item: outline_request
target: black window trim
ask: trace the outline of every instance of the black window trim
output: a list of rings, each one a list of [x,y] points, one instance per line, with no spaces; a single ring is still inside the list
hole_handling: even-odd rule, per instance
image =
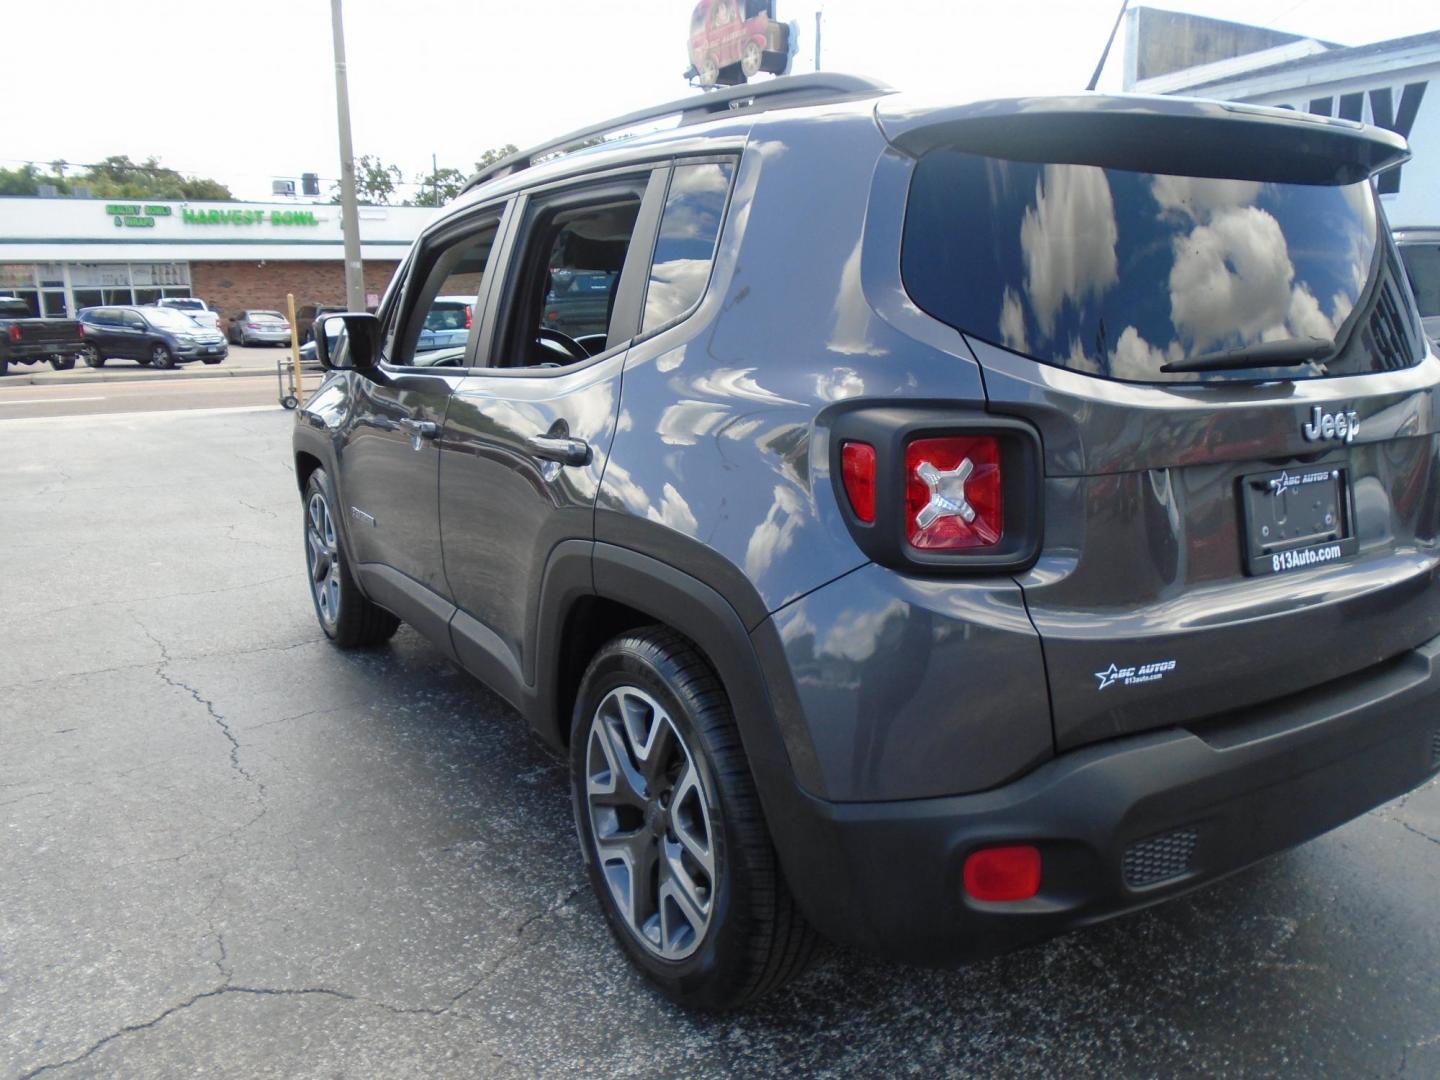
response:
[[[718,225],[708,273],[703,288],[695,301],[686,311],[647,331],[643,330],[643,315],[654,268],[654,249],[658,242],[658,225],[647,256],[643,295],[640,300],[640,319],[637,323],[637,335],[632,344],[648,340],[690,319],[700,308],[709,294],[720,250],[720,244],[729,215],[738,181],[741,154],[728,153],[686,156],[673,159],[668,171],[664,196],[661,201],[661,223],[675,169],[688,165],[715,164],[731,164],[732,170]]]
[[[496,277],[504,280],[493,295],[494,305],[476,342],[485,346],[485,357],[492,357],[515,305],[516,280],[531,225],[530,207],[535,201],[543,201],[547,208],[568,201],[572,193],[577,203],[589,202],[608,191],[641,185],[640,207],[622,271],[609,333],[616,338],[605,350],[583,360],[557,367],[501,366],[488,363],[472,365],[472,374],[508,378],[552,378],[569,375],[622,354],[633,344],[640,317],[644,289],[648,281],[648,265],[663,208],[663,192],[668,186],[668,162],[649,161],[582,178],[572,177],[522,192],[512,213],[514,225],[507,237]]]
[[[435,374],[433,366],[396,364],[389,358],[404,329],[403,320],[411,313],[412,285],[422,289],[427,282],[415,274],[416,268],[429,262],[437,252],[484,230],[497,215],[495,240],[472,315],[472,328],[460,368],[442,369],[451,372],[472,367],[477,348],[485,334],[488,310],[495,292],[495,284],[514,214],[515,199],[506,198],[469,207],[462,213],[438,223],[422,235],[399,270],[377,313],[382,325],[382,347],[381,366],[386,372]]]

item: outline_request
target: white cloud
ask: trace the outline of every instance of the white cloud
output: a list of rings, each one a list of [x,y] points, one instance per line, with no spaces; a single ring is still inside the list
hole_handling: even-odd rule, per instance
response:
[[[1290,306],[1294,270],[1288,254],[1285,237],[1276,219],[1265,211],[1253,207],[1218,211],[1209,222],[1174,240],[1174,260],[1169,280],[1173,324],[1194,350],[1202,352],[1225,345],[1238,333],[1242,344],[1258,341],[1266,331],[1284,323]]]
[[[1020,237],[1026,268],[1026,291],[1041,332],[1048,337],[1053,331],[1055,319],[1065,300],[1080,305],[1089,297],[1098,297],[1118,279],[1116,249],[1118,235],[1113,198],[1105,172],[1096,166],[1046,165],[1036,187],[1036,204],[1025,212]]]
[[[1113,378],[1130,381],[1155,381],[1159,375],[1160,365],[1170,360],[1180,359],[1183,352],[1178,342],[1172,342],[1165,351],[1146,342],[1134,325],[1125,327],[1109,357],[1110,374]]]
[[[1261,193],[1264,185],[1257,181],[1250,181],[1184,177],[1171,175],[1155,175],[1151,185],[1153,195],[1164,210],[1182,212],[1195,222],[1207,222],[1217,210],[1236,209],[1253,205]]]
[[[1004,291],[999,325],[1004,344],[1012,350],[1025,353],[1029,350],[1021,298],[1013,288],[1007,286]]]

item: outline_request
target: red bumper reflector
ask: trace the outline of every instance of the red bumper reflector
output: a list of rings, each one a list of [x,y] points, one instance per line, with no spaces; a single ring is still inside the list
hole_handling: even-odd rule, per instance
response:
[[[842,444],[842,470],[844,486],[854,514],[861,521],[868,524],[875,522],[876,508],[876,450],[871,444],[855,441],[847,441]]]
[[[981,849],[971,853],[966,859],[963,870],[964,889],[973,899],[986,902],[1003,902],[1024,900],[1034,897],[1039,891],[1041,880],[1041,854],[1033,845],[1017,845]]]

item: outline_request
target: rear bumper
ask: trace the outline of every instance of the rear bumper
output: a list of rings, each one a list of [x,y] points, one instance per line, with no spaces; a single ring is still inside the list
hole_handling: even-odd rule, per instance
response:
[[[792,890],[813,922],[830,937],[915,964],[942,965],[990,955],[1156,903],[1319,835],[1423,783],[1440,769],[1440,642],[1439,638],[1382,665],[1265,706],[1199,723],[1128,737],[1066,753],[1014,782],[981,794],[891,803],[827,803],[796,792],[781,820],[771,819]],[[965,896],[962,885],[963,860],[975,848],[1002,843],[1035,843],[1043,854],[1041,893],[1031,900],[1002,904],[979,903]]]

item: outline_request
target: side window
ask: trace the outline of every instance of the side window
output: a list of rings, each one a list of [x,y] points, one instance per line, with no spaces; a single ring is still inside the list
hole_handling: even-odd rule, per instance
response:
[[[134,312],[125,312],[123,315],[123,324],[132,329],[142,330],[146,329],[146,324],[143,318],[138,314]]]
[[[468,343],[478,324],[479,302],[498,231],[499,215],[490,215],[460,236],[440,241],[432,251],[424,252],[404,303],[404,321],[398,328],[390,362],[399,366],[438,367],[464,367]]]
[[[698,304],[708,283],[734,167],[733,163],[681,164],[674,169],[659,229],[645,300],[642,333],[647,333],[683,317]]]
[[[610,346],[610,327],[627,257],[648,176],[632,181],[613,183],[584,194],[569,192],[536,198],[527,212],[522,240],[512,266],[508,309],[509,317],[497,366],[567,366],[603,352]]]

